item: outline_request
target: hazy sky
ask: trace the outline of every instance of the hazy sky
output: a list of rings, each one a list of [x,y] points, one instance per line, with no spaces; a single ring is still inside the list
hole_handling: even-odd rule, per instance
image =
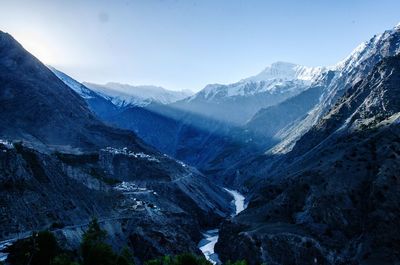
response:
[[[229,83],[257,73],[274,61],[288,61],[309,66],[332,65],[345,57],[360,43],[400,22],[400,0],[278,0],[274,1],[238,0],[203,0],[199,1],[179,0],[0,0],[0,30],[9,32],[31,52],[45,63],[53,65],[80,81],[103,83],[111,81],[133,84],[153,84],[172,89],[187,89],[198,90],[210,83]]]

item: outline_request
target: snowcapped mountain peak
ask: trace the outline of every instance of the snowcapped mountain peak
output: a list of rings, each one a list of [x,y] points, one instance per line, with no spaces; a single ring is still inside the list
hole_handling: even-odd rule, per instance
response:
[[[209,84],[207,85],[206,86],[202,91],[204,92],[206,98],[207,98],[209,94],[213,92],[213,90],[218,88],[219,87],[223,85],[219,84]]]
[[[189,90],[174,91],[165,89],[163,87],[147,85],[139,86],[135,86],[113,82],[110,82],[102,85],[84,82],[83,84],[80,83],[64,73],[51,66],[47,66],[57,77],[84,99],[90,99],[99,97],[111,102],[113,104],[118,107],[138,106],[142,107],[152,103],[168,104],[191,96],[193,92]]]
[[[242,80],[243,81],[250,81],[257,82],[270,80],[274,79],[293,80],[297,79],[300,80],[310,81],[316,76],[326,69],[323,67],[308,67],[291,63],[286,62],[278,61],[266,67],[263,71],[256,75]]]
[[[320,67],[308,67],[286,62],[279,61],[272,64],[256,75],[231,84],[211,84],[206,86],[200,91],[194,95],[180,102],[180,108],[196,113],[201,113],[214,119],[231,122],[234,124],[243,124],[255,114],[259,109],[274,105],[283,101],[302,92],[309,87],[311,83],[315,81],[326,68]]]
[[[294,127],[287,129],[285,133],[285,140],[272,149],[271,153],[284,153],[289,151],[300,137],[323,117],[335,103],[337,98],[341,97],[348,87],[352,86],[361,80],[365,79],[375,66],[385,58],[395,56],[400,54],[400,28],[398,24],[393,29],[387,30],[380,34],[374,36],[369,40],[360,44],[353,50],[351,54],[330,69],[334,72],[333,78],[327,75],[316,78],[323,84],[327,84],[320,98],[318,103],[301,122]],[[326,81],[331,78],[329,82]]]
[[[372,57],[376,57],[378,61],[383,58],[388,56],[392,56],[400,52],[400,23],[390,30],[387,30],[381,34],[375,35],[369,40],[362,43],[354,49],[350,55],[343,60],[338,63],[334,68],[338,71],[349,71],[354,68],[359,66],[368,59]],[[391,41],[392,39],[397,40],[396,42]]]
[[[257,75],[243,79],[236,83],[226,85],[218,84],[212,84],[208,85],[202,90],[188,99],[188,101],[194,100],[198,97],[208,100],[218,98],[242,96],[250,96],[262,93],[281,94],[289,91],[292,93],[299,93],[306,85],[311,83],[314,79],[327,69],[323,67],[307,67],[288,62],[278,61],[268,66]]]

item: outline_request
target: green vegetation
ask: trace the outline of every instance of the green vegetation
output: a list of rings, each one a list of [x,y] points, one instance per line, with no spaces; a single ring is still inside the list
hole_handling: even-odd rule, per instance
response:
[[[189,253],[186,254],[183,254],[172,257],[170,256],[166,256],[148,261],[144,264],[147,265],[213,265],[203,257],[199,257]]]
[[[133,259],[128,249],[125,248],[120,255],[116,254],[112,249],[110,245],[105,242],[107,235],[105,231],[101,229],[96,219],[95,219],[89,224],[89,228],[83,236],[81,247],[82,263],[84,265],[133,265]]]
[[[224,265],[247,265],[247,262],[243,260],[234,262],[229,261]]]
[[[36,265],[50,265],[51,261],[55,258],[60,249],[54,236],[51,232],[45,231],[37,233],[33,233],[31,237],[27,239],[17,241],[16,243],[9,248],[9,255],[7,260],[10,264],[14,265],[23,265],[27,264]]]
[[[106,241],[107,235],[106,231],[102,230],[97,220],[95,219],[90,222],[87,232],[84,233],[79,251],[73,252],[64,250],[59,246],[55,237],[50,231],[43,231],[38,233],[34,233],[28,239],[19,240],[7,249],[8,255],[7,264],[14,265],[24,265],[28,264],[33,265],[134,265],[133,253],[127,247],[122,249],[120,253],[115,253],[111,246]],[[210,265],[212,264],[203,257],[188,253],[174,256],[166,256],[151,260],[144,263],[146,265]],[[225,265],[247,265],[246,261],[238,261],[233,263],[229,261]]]

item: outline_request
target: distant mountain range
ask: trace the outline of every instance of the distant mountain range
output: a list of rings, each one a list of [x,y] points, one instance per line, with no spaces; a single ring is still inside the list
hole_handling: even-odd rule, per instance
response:
[[[156,86],[133,86],[124,84],[114,83],[109,83],[102,85],[84,82],[83,84],[105,98],[108,99],[116,105],[120,107],[135,106],[145,106],[152,103],[169,104],[185,98],[192,95],[194,93],[189,90],[176,91],[168,90],[164,88]]]
[[[52,68],[53,72],[68,85],[83,96],[88,103],[89,107],[104,121],[122,128],[129,129],[136,133],[149,144],[166,153],[199,168],[204,171],[215,170],[213,165],[220,169],[225,170],[225,165],[221,166],[214,161],[221,159],[220,154],[227,156],[224,160],[234,163],[241,159],[243,153],[258,152],[277,142],[273,137],[276,132],[297,117],[305,114],[308,109],[305,104],[305,97],[301,99],[302,111],[291,112],[291,115],[275,116],[279,123],[278,128],[269,127],[273,132],[262,131],[262,126],[253,126],[261,116],[257,113],[267,106],[273,106],[296,95],[309,95],[311,104],[316,102],[320,90],[316,88],[313,93],[306,91],[316,77],[322,74],[327,68],[320,67],[312,68],[284,62],[278,62],[269,66],[257,75],[245,79],[230,85],[209,85],[194,95],[175,101],[164,95],[173,93],[160,88],[152,89],[145,93],[137,93],[144,88],[109,83],[107,87],[87,83],[79,84],[73,79],[65,74]],[[130,95],[117,91],[129,91]],[[249,125],[241,124],[247,120]],[[178,93],[175,98],[183,95]],[[232,156],[227,155],[227,149]],[[255,122],[251,119],[254,114]]]
[[[269,66],[257,75],[250,77],[229,85],[214,84],[206,86],[203,90],[188,98],[173,104],[176,108],[186,111],[202,115],[221,121],[237,125],[241,125],[247,121],[259,110],[266,107],[274,105],[302,92],[307,88],[313,79],[325,69],[320,67],[315,68],[307,67],[285,62],[278,62]]]

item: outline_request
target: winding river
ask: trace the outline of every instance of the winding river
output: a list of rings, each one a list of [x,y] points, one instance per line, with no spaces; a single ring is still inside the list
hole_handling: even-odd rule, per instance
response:
[[[214,264],[219,264],[221,263],[218,257],[218,255],[214,250],[215,244],[217,243],[219,236],[219,229],[214,229],[203,232],[204,238],[199,242],[198,246],[208,261]],[[235,210],[232,214],[233,217],[238,214],[245,209],[246,205],[245,204],[245,197],[237,191],[224,188],[233,198],[232,202],[235,206]]]

